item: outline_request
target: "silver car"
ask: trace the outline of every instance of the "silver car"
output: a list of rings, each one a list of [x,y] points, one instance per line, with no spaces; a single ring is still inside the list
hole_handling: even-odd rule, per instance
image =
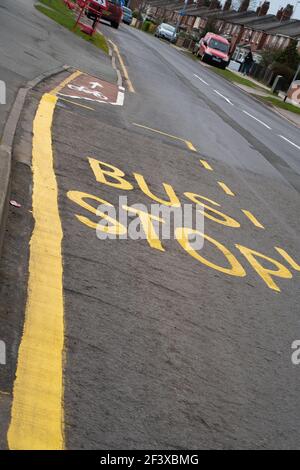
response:
[[[177,36],[175,33],[175,27],[166,23],[161,23],[157,28],[155,34],[156,37],[159,37],[165,39],[169,41],[174,42],[176,41]]]

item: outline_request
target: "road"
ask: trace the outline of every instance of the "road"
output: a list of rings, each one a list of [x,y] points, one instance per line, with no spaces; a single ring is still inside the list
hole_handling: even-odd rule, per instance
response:
[[[24,211],[11,210],[1,274],[3,302],[0,317],[7,320],[4,332],[9,349],[9,366],[1,377],[0,388],[12,407],[2,422],[0,437],[9,448],[42,447],[74,449],[234,449],[299,448],[299,368],[291,362],[293,340],[299,339],[299,173],[299,129],[171,46],[147,34],[122,25],[118,32],[102,24],[104,34],[119,47],[130,80],[126,84],[124,107],[82,99],[77,86],[90,86],[89,91],[106,90],[106,84],[84,75],[72,78],[71,87],[56,88],[68,75],[59,76],[34,90],[28,98],[28,114],[18,132],[17,141],[21,141],[39,104],[34,126],[32,171],[16,168],[12,196],[23,200]],[[96,223],[105,216],[95,210],[103,199],[118,209],[121,196],[128,196],[126,212],[137,213],[134,204],[143,204],[148,208],[157,201],[190,204],[204,214],[204,248],[191,251],[187,237],[160,239],[150,233],[138,240],[130,238],[101,240],[96,237]],[[17,380],[13,391],[13,378],[17,366]],[[109,223],[122,230],[113,217]],[[14,255],[16,248],[21,255],[17,260]],[[51,99],[47,93],[55,88]]]
[[[1,0],[0,9],[0,55],[1,59],[0,70],[1,80],[5,81],[7,91],[6,106],[1,106],[0,125],[0,135],[2,135],[3,127],[14,99],[19,88],[24,86],[31,80],[44,73],[48,73],[70,63],[75,67],[94,73],[100,73],[108,79],[114,80],[114,72],[111,68],[108,59],[102,51],[92,48],[84,41],[71,35],[39,12],[34,8],[35,0]]]

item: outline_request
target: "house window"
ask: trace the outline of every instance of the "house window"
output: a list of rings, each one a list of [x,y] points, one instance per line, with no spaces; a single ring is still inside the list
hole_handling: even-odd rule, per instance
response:
[[[199,16],[198,19],[197,17],[194,24],[194,28],[199,28],[200,20]]]
[[[282,48],[283,45],[285,41],[285,38],[284,37],[280,37],[278,40],[278,48]]]
[[[257,40],[257,44],[259,44],[260,43],[262,39],[263,33],[259,33],[258,36]]]
[[[284,48],[288,47],[290,43],[290,38],[287,38],[285,41]],[[300,46],[300,42],[298,42],[298,50]]]

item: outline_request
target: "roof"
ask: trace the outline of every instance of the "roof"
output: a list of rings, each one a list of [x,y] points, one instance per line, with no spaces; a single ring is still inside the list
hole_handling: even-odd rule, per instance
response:
[[[154,5],[158,7],[162,7],[169,8],[170,4],[172,6],[174,6],[174,8],[180,7],[182,8],[184,4],[184,0],[163,0],[165,1],[159,0],[155,0],[151,2],[150,1],[149,5],[152,6]]]
[[[253,18],[253,12],[245,11],[247,12],[240,12],[232,10],[227,12],[222,11],[221,10],[217,16],[219,17],[219,20],[223,20],[229,23],[236,23],[237,20],[247,18],[245,17],[249,17],[249,13],[251,14],[250,17]]]
[[[174,1],[167,5],[165,5],[165,9],[167,10],[178,11],[182,10],[184,7],[184,2],[174,2]]]
[[[227,10],[215,9],[211,10],[206,6],[199,7],[193,3],[186,6],[185,12],[185,16],[191,16],[207,18],[213,17],[219,20],[223,20],[227,23],[242,25],[250,29],[267,32],[268,34],[288,36],[295,38],[300,38],[300,21],[295,19],[283,21],[278,21],[275,15],[271,15],[257,16],[256,12],[252,11],[239,12],[232,10]],[[149,0],[148,5],[152,7],[162,7],[167,10],[178,11],[182,10],[184,6],[184,0]]]
[[[281,24],[277,26],[267,30],[268,34],[276,34],[297,38],[300,36],[300,21],[298,20],[293,20],[289,21],[281,22]]]
[[[196,9],[196,12],[192,11],[188,12],[185,16],[195,16],[204,18],[212,16],[214,16],[221,11],[218,9],[211,9],[209,10],[207,9],[204,11],[196,14],[197,11]]]
[[[250,22],[254,19],[257,19],[258,17],[255,11],[247,11],[245,12],[240,12],[239,14],[240,16],[235,17],[231,18],[228,22],[234,24],[238,24],[243,25]]]
[[[163,7],[165,8],[174,7],[174,8],[179,6],[181,5],[179,4],[184,5],[184,1],[166,0],[165,1],[159,0],[155,0],[148,3],[149,8],[150,7]]]
[[[243,25],[248,25],[246,24],[251,23],[251,26],[255,24],[267,23],[268,24],[272,21],[274,21],[274,15],[270,14],[271,15],[259,16],[252,16],[247,18],[247,16],[243,21]]]

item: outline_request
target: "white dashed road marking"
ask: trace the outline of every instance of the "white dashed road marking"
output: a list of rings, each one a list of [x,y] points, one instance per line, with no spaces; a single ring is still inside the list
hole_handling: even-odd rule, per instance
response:
[[[225,102],[227,102],[233,106],[233,103],[226,97],[216,90],[213,91],[224,99],[227,101]]]
[[[251,114],[244,110],[243,111],[244,113],[250,117],[258,122],[262,125],[266,127],[267,129],[271,130],[271,127],[269,126],[265,123]]]
[[[278,136],[280,137],[291,144],[293,146],[300,150],[300,146],[299,146],[285,137],[281,135]]]
[[[194,74],[195,77],[205,84],[209,86],[208,82],[207,82],[196,74]]]

